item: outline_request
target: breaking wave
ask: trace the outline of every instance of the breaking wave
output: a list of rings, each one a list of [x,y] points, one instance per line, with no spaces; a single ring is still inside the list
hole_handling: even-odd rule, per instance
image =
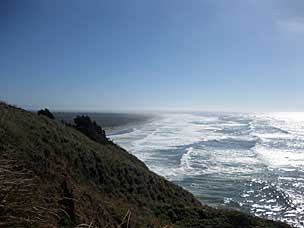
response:
[[[209,113],[194,114],[166,114],[144,124],[132,127],[132,130],[124,129],[110,136],[114,141],[131,152],[146,163],[150,169],[189,190],[205,203],[217,207],[232,207],[252,213],[259,216],[284,221],[297,227],[304,228],[304,199],[303,195],[304,189],[304,115],[296,115],[280,113],[274,114]]]

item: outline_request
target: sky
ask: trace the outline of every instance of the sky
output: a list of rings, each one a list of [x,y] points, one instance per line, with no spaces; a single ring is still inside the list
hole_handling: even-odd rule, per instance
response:
[[[304,111],[304,0],[143,0],[26,0],[0,0],[0,99],[12,104],[29,109],[35,109],[47,107],[53,110],[82,111],[133,111],[168,110],[235,111]]]

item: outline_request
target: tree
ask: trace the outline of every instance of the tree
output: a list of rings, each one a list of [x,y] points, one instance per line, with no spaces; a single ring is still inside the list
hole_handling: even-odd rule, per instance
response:
[[[54,115],[46,108],[44,110],[42,109],[37,112],[38,115],[43,115],[51,119],[55,119]]]
[[[108,142],[105,132],[96,122],[91,120],[89,116],[87,116],[81,115],[83,116],[78,116],[74,119],[75,127],[78,130],[84,134],[91,139],[97,142],[101,143],[105,144],[104,143]]]

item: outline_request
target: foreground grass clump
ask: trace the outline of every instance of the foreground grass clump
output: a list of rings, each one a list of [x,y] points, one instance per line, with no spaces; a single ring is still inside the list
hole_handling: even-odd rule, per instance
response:
[[[81,132],[42,115],[38,115],[5,104],[0,102],[0,227],[31,227],[35,228],[50,227],[70,228],[77,227],[181,227],[290,227],[285,224],[257,218],[240,212],[214,209],[203,205],[188,192],[150,171],[143,163],[123,149],[113,143],[103,144],[93,141]]]

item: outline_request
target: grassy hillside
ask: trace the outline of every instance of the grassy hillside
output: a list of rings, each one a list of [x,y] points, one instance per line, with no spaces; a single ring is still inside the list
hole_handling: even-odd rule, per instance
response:
[[[0,227],[58,227],[62,228],[79,227],[217,227],[290,227],[284,224],[265,220],[235,211],[219,210],[204,206],[188,192],[150,171],[143,163],[123,149],[112,143],[102,145],[92,141],[84,135],[76,130],[50,119],[5,104],[0,102]]]

